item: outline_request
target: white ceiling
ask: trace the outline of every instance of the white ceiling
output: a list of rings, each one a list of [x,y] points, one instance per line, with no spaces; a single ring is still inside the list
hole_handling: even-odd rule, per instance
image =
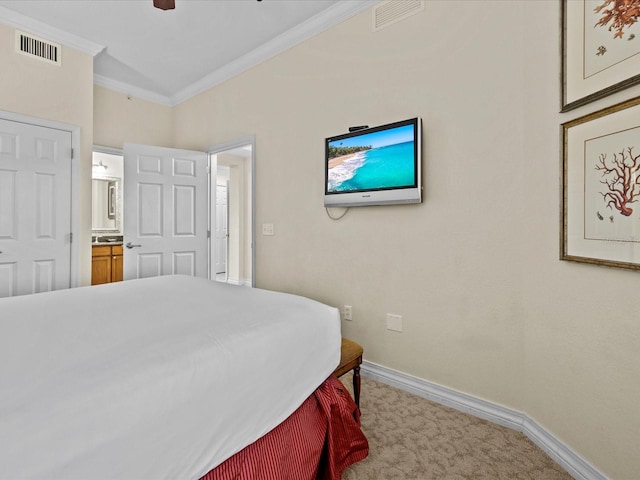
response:
[[[375,4],[378,0],[217,0],[175,0],[176,9],[164,11],[154,8],[152,0],[0,0],[0,23],[4,23],[51,41],[76,48],[94,55],[94,80],[96,84],[165,104],[174,105],[231,77]]]

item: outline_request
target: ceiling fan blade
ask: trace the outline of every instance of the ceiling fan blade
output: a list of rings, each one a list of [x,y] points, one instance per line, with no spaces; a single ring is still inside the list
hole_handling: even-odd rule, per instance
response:
[[[153,0],[154,7],[164,10],[175,9],[175,0]]]

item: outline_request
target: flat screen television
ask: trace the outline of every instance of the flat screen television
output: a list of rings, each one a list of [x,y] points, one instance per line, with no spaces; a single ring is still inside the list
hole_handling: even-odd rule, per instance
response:
[[[421,119],[417,117],[411,119],[354,131],[325,139],[325,182],[324,205],[328,207],[342,207],[376,205],[422,203],[421,162]]]

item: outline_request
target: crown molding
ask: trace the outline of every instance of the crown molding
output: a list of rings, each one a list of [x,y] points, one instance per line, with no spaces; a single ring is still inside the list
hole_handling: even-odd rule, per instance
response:
[[[320,13],[237,59],[220,68],[172,96],[164,95],[94,73],[94,84],[166,106],[175,106],[243,72],[342,22],[366,9],[378,4],[381,0],[342,0]],[[0,21],[33,34],[95,56],[107,47],[102,46],[50,26],[46,24],[0,6]]]
[[[329,8],[237,59],[220,68],[171,97],[172,104],[177,105],[249,69],[286,50],[340,23],[364,10],[377,4],[380,0],[343,0]]]
[[[175,106],[170,97],[153,92],[149,90],[134,86],[125,82],[114,80],[98,74],[94,74],[93,80],[94,84],[106,88],[142,99],[166,106]]]
[[[69,33],[50,26],[44,23],[11,10],[5,7],[0,6],[0,22],[11,26],[40,37],[80,51],[88,54],[94,57],[106,47]]]

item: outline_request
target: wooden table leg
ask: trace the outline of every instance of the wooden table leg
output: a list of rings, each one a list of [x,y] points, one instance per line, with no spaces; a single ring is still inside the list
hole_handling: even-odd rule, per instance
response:
[[[353,381],[354,399],[357,406],[359,407],[360,389],[360,366],[356,366],[354,369],[353,374]]]

